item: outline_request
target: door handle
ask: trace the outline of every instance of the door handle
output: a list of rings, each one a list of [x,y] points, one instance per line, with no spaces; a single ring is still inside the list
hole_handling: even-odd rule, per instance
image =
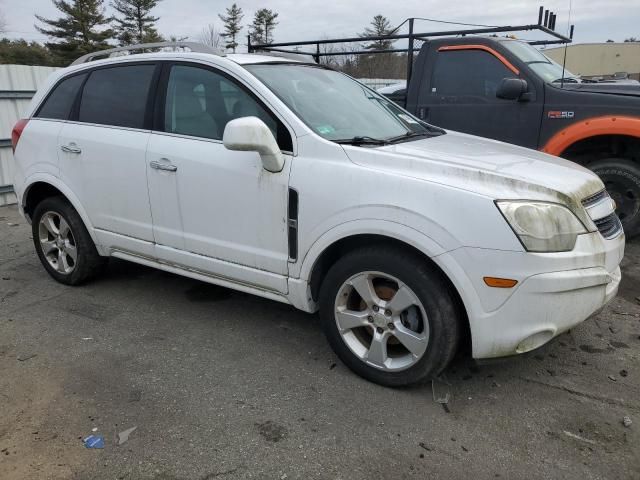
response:
[[[63,152],[70,153],[79,154],[83,151],[74,143],[72,142],[67,145],[63,145],[60,147]]]
[[[177,166],[171,164],[159,162],[159,161],[154,160],[150,162],[150,167],[154,169],[159,170],[171,172],[176,172],[177,170]],[[162,159],[165,160],[167,159]]]

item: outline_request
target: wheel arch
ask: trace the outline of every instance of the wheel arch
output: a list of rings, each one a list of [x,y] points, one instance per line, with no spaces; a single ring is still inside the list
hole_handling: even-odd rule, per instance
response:
[[[470,350],[471,335],[467,309],[462,295],[455,283],[439,264],[427,252],[422,245],[418,246],[412,241],[406,238],[400,239],[385,233],[353,233],[336,239],[324,248],[320,254],[316,256],[306,278],[308,282],[308,293],[314,303],[317,301],[321,284],[332,265],[349,252],[366,245],[380,245],[403,250],[418,257],[433,268],[449,288],[454,299],[455,307],[459,314],[461,320],[463,345]]]
[[[608,158],[626,158],[636,163],[640,163],[640,136],[636,137],[627,135],[607,134],[583,138],[568,146],[561,154],[562,157],[568,159],[585,166],[596,161]]]
[[[625,148],[632,145],[640,154],[640,118],[620,116],[601,116],[580,121],[568,126],[551,137],[546,143],[541,150],[552,155],[560,156],[581,163],[590,161],[583,156],[593,147]]]
[[[80,216],[96,247],[99,248],[92,224],[86,212],[82,207],[79,200],[68,187],[61,182],[55,177],[47,175],[39,175],[29,179],[19,201],[22,208],[29,222],[31,222],[33,212],[37,204],[44,199],[53,196],[60,196],[67,200]]]

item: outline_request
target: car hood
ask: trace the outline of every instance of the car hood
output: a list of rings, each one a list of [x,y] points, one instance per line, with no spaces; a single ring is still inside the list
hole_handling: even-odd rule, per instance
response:
[[[562,87],[562,89],[585,93],[595,93],[615,95],[635,96],[640,98],[640,84],[636,83],[621,83],[613,82],[609,83],[605,82],[601,83],[589,83],[585,82],[576,84],[572,83],[565,83]],[[554,88],[560,88],[560,84],[554,84]]]
[[[585,219],[586,212],[580,201],[604,189],[603,183],[593,172],[572,162],[536,151],[496,141],[450,131],[445,135],[376,148],[344,146],[346,153],[353,162],[361,166],[441,184],[470,191],[495,199],[523,199],[551,201],[568,205],[581,219]]]

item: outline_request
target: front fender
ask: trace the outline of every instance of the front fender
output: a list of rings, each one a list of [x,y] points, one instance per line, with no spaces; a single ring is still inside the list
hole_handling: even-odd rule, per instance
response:
[[[410,245],[431,258],[446,252],[445,248],[426,235],[415,229],[406,225],[388,220],[368,219],[362,219],[345,222],[335,226],[316,239],[304,255],[303,259],[300,263],[298,272],[291,271],[292,275],[308,281],[315,264],[323,252],[329,247],[336,242],[349,237],[363,234],[384,236],[401,241]]]
[[[298,308],[308,312],[317,311],[317,306],[311,296],[309,289],[310,276],[316,263],[324,251],[335,243],[346,238],[362,234],[383,236],[395,239],[410,245],[429,257],[434,257],[444,253],[446,249],[428,236],[415,229],[400,223],[387,220],[373,219],[360,219],[345,222],[334,226],[316,239],[304,254],[301,261],[290,266],[289,292],[289,301]]]

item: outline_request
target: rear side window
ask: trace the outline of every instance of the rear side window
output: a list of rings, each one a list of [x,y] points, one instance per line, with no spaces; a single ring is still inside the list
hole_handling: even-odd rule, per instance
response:
[[[67,120],[71,111],[74,102],[85,78],[87,74],[80,74],[65,79],[56,85],[40,108],[35,117],[40,118]]]
[[[431,94],[439,96],[456,96],[479,97],[496,100],[496,91],[503,78],[511,78],[518,77],[491,53],[479,50],[459,50],[457,51],[443,51],[438,53],[436,63],[433,70],[431,86]]]
[[[84,87],[78,115],[78,121],[83,122],[134,128],[144,128],[144,123],[147,100],[153,76],[155,65],[151,64],[132,65],[94,70],[90,75]]]

